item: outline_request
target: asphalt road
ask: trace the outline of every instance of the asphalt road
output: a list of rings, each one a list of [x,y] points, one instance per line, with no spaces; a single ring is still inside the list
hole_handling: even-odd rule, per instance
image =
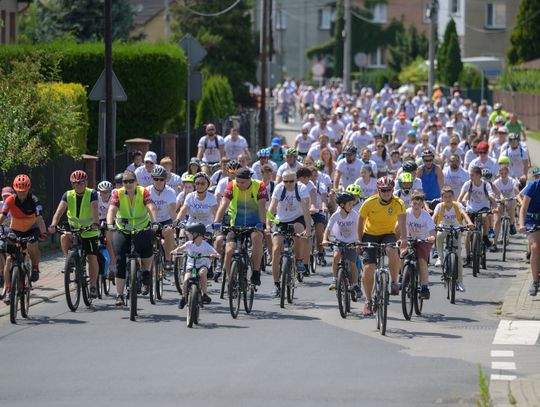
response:
[[[498,323],[497,310],[513,276],[525,267],[523,245],[513,243],[508,262],[488,261],[488,270],[473,279],[470,268],[465,270],[467,293],[459,293],[455,306],[448,303],[440,278],[440,270],[434,269],[431,278],[432,299],[424,304],[424,314],[409,321],[403,320],[399,297],[391,297],[387,336],[383,338],[376,329],[374,319],[361,317],[361,303],[353,303],[353,313],[345,321],[339,314],[335,293],[328,291],[331,274],[330,267],[321,268],[298,288],[294,305],[281,309],[277,300],[268,296],[272,286],[270,276],[265,274],[251,316],[242,312],[237,320],[233,320],[228,311],[228,302],[218,298],[216,283],[211,289],[212,303],[201,312],[201,325],[191,330],[185,326],[185,310],[177,310],[178,296],[171,285],[167,287],[164,301],[153,307],[147,299],[141,299],[138,322],[130,322],[128,309],[116,309],[113,297],[95,303],[90,309],[81,308],[75,313],[69,312],[62,296],[30,308],[30,319],[11,326],[8,317],[0,318],[0,349],[2,353],[2,368],[0,372],[0,405],[7,406],[119,405],[142,406],[156,403],[167,406],[194,402],[204,406],[331,406],[384,406],[475,405],[475,395],[479,392],[477,364],[489,370],[491,345]]]

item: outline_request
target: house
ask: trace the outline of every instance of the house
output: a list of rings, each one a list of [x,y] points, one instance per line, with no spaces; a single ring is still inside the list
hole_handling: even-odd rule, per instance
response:
[[[17,42],[18,31],[17,18],[21,2],[25,7],[28,5],[28,1],[23,2],[16,0],[0,0],[0,45],[15,43]]]
[[[148,41],[151,42],[166,38],[170,35],[169,22],[169,9],[168,11],[169,0],[132,0],[132,3],[138,11],[134,19],[134,23],[135,27],[131,34],[132,37],[144,36],[144,41]]]

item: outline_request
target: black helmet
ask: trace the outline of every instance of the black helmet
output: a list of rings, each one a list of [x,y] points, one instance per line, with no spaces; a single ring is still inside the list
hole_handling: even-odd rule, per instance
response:
[[[356,154],[357,152],[357,147],[354,145],[350,144],[346,146],[345,147],[343,150],[343,154]]]
[[[156,165],[152,171],[151,174],[152,178],[166,178],[167,176],[167,172],[164,167],[163,167],[160,165]]]
[[[412,173],[416,172],[418,167],[415,161],[411,160],[410,160],[403,162],[402,168],[404,172]]]
[[[325,165],[324,161],[320,160],[317,160],[315,163],[315,167],[320,171],[324,170],[325,166]]]
[[[200,236],[205,234],[206,232],[206,227],[201,223],[192,223],[188,225],[187,226],[185,230],[189,233],[194,235],[194,237]]]
[[[227,170],[230,172],[235,172],[240,168],[240,164],[235,160],[231,160],[227,165]]]
[[[122,184],[123,180],[123,173],[119,173],[115,175],[114,179],[114,183],[117,184]]]
[[[195,183],[198,178],[204,178],[207,182],[209,187],[211,184],[211,180],[209,176],[206,173],[200,172],[194,175],[194,181]]]
[[[337,194],[336,199],[336,203],[339,205],[344,204],[348,202],[354,201],[355,199],[354,195],[349,192],[345,192]]]

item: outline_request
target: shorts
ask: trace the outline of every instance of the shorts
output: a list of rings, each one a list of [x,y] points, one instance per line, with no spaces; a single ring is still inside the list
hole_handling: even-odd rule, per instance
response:
[[[343,250],[344,258],[345,260],[354,263],[356,263],[358,255],[356,249],[352,248],[346,248]],[[334,253],[337,252],[339,252],[338,248],[334,249]]]
[[[415,244],[415,246],[417,259],[422,259],[426,261],[427,263],[429,260],[430,252],[433,244],[431,243],[423,242],[419,242]]]
[[[278,230],[284,229],[286,230],[288,225],[293,225],[297,223],[298,223],[302,224],[305,229],[306,226],[304,216],[301,216],[290,222],[280,222],[277,226]]]
[[[94,236],[96,237],[81,238],[81,245],[88,256],[89,255],[97,255],[99,251],[99,236]]]
[[[33,237],[35,240],[34,244],[38,241],[40,233],[39,228],[35,227],[23,232],[14,230],[13,229],[10,231],[18,237],[22,238]],[[15,248],[16,248],[15,244],[11,243],[12,242],[7,241],[6,249],[6,253],[11,254],[15,254],[16,252]]]
[[[367,243],[367,242],[376,243],[394,243],[398,240],[395,234],[373,235],[368,234],[364,234],[362,238],[362,242]],[[377,264],[377,248],[364,248],[362,254],[362,261],[364,265],[373,264]]]
[[[474,223],[477,216],[477,212],[484,211],[490,210],[489,209],[488,207],[484,207],[477,211],[471,211],[467,210],[467,214],[473,223]]]
[[[303,153],[305,152],[298,152],[298,155],[302,157],[306,157],[308,153],[307,152]]]
[[[158,223],[163,227],[163,226],[172,225],[173,222],[172,219],[167,219],[169,220],[162,221]]]
[[[312,214],[311,216],[314,224],[320,223],[321,224],[326,225],[327,223],[327,219],[325,214],[321,212],[317,212],[319,213]],[[303,220],[303,217],[302,218]]]
[[[226,238],[226,243],[230,243],[235,242],[236,234],[231,231],[227,233]],[[256,230],[257,229],[253,230],[256,231]],[[250,236],[251,238],[251,235]]]

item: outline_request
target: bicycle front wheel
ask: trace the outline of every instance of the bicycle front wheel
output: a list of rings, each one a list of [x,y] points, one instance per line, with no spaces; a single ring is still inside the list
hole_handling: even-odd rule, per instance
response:
[[[451,304],[455,304],[455,299],[457,284],[458,272],[457,255],[454,253],[450,253],[448,256],[448,261],[447,265],[449,270],[447,270],[449,279],[448,284],[449,295]]]
[[[198,324],[199,309],[200,305],[199,290],[198,286],[196,284],[192,284],[189,292],[188,305],[188,309],[186,322],[188,327],[191,328],[193,327],[193,324]]]
[[[419,316],[421,315],[423,307],[423,302],[424,302],[422,298],[420,298],[419,292],[419,288],[420,284],[418,275],[416,272],[413,287],[413,296],[414,310],[416,315]]]
[[[20,269],[20,273],[21,273],[20,277],[22,282],[22,288],[20,292],[20,300],[21,314],[23,318],[28,318],[30,303],[31,284],[29,271],[25,269]]]
[[[241,296],[241,292],[239,280],[239,276],[241,264],[239,260],[233,260],[231,265],[231,269],[229,275],[228,293],[229,301],[229,306],[231,315],[235,320],[238,315],[240,307]]]
[[[505,219],[502,220],[501,230],[502,240],[502,261],[504,262],[506,261],[508,242],[509,244],[509,236],[508,238],[509,230],[509,220],[505,218]]]
[[[157,297],[157,282],[158,266],[158,262],[155,255],[154,254],[154,259],[152,263],[151,271],[150,272],[150,278],[151,282],[150,283],[149,298],[151,305],[155,305]]]
[[[380,331],[381,335],[385,335],[386,331],[387,321],[388,291],[388,281],[386,273],[380,273],[379,282],[379,289],[378,298],[379,302],[378,307],[378,313],[377,313],[379,321]]]
[[[289,288],[289,272],[291,271],[292,265],[291,259],[287,256],[282,258],[281,262],[280,273],[280,307],[284,309],[287,292]],[[276,262],[276,259],[272,260]]]
[[[88,271],[88,266],[81,263],[85,260],[81,260],[78,264],[79,269],[77,274],[79,275],[81,289],[83,301],[88,308],[92,304],[92,299],[89,294],[90,285],[89,284],[90,281]]]
[[[174,264],[174,283],[177,290],[180,295],[182,295],[182,277],[181,279],[183,268],[184,270],[184,257],[178,255],[175,259]]]
[[[342,318],[346,318],[347,314],[347,307],[349,292],[349,282],[344,269],[339,266],[337,276],[337,284],[336,291],[339,311]]]
[[[404,269],[402,275],[401,297],[402,307],[402,311],[405,319],[410,320],[412,315],[414,299],[413,290],[415,290],[415,287],[413,287],[412,279],[413,273],[413,267],[411,264],[407,264]]]
[[[477,277],[478,273],[479,273],[480,263],[481,252],[480,243],[481,245],[480,238],[480,234],[478,233],[473,233],[472,240],[472,267],[473,277]]]
[[[77,270],[78,257],[75,252],[69,252],[66,259],[64,270],[64,284],[66,300],[68,306],[71,311],[75,312],[79,306],[81,294],[81,288],[79,282]]]
[[[129,262],[130,271],[129,272],[130,279],[129,296],[130,318],[131,321],[135,321],[137,314],[137,295],[138,287],[137,268],[136,259],[130,259]]]
[[[18,266],[15,265],[11,267],[11,280],[10,303],[10,320],[12,324],[16,324],[16,320],[18,311],[19,303],[18,298],[19,300],[19,271]]]

